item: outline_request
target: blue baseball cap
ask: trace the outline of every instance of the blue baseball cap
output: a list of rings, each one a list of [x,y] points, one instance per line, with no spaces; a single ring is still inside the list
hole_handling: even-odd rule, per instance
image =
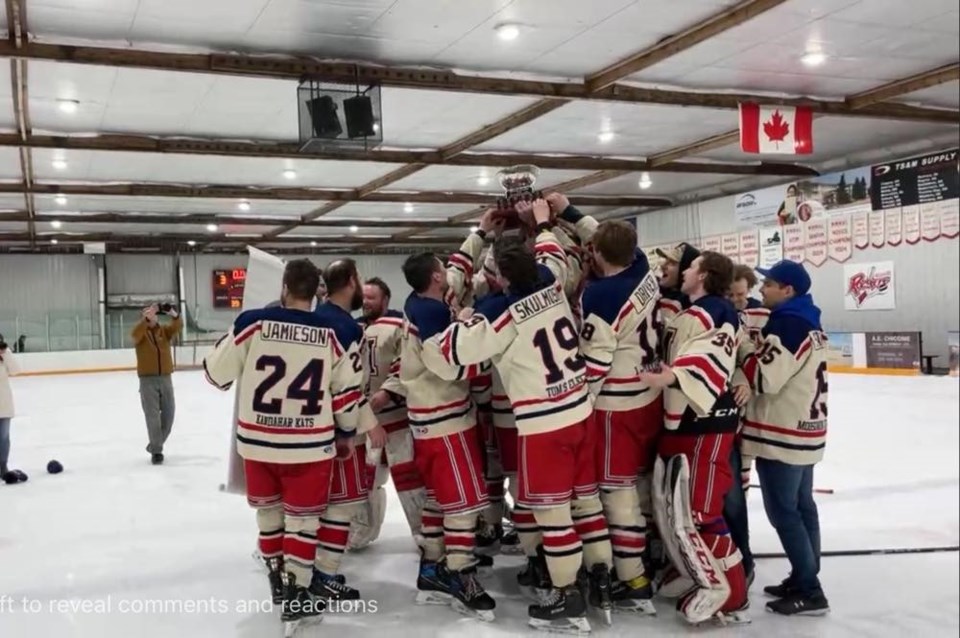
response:
[[[782,285],[788,285],[792,286],[798,295],[803,295],[809,292],[811,285],[811,280],[809,275],[803,265],[799,263],[787,260],[782,260],[768,269],[760,268],[756,268],[756,271],[766,278],[776,282]]]

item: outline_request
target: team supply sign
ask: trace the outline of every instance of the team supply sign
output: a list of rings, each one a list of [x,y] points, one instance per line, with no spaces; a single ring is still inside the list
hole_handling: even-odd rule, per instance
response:
[[[845,309],[855,311],[884,310],[892,310],[896,308],[895,297],[895,286],[894,265],[892,261],[851,264],[844,265],[844,301]]]

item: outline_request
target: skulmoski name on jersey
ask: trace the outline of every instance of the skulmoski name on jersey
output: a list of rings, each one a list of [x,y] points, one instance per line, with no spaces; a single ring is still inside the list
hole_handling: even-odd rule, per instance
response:
[[[556,286],[550,286],[533,295],[527,297],[515,303],[510,307],[510,311],[514,319],[518,324],[526,321],[540,314],[565,302],[565,297],[560,289]]]

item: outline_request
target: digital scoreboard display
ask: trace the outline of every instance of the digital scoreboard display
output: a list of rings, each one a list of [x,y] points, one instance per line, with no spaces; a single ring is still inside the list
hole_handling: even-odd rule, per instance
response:
[[[213,308],[218,309],[240,309],[242,305],[246,273],[246,269],[242,268],[234,269],[214,269],[213,274]]]

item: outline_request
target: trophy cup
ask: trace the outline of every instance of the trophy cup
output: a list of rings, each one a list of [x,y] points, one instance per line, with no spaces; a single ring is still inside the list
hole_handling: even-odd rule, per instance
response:
[[[533,189],[539,173],[538,167],[528,164],[523,164],[502,169],[497,174],[497,178],[504,191],[504,195],[498,198],[496,204],[497,211],[495,217],[505,220],[505,230],[514,230],[521,227],[522,223],[516,210],[516,204],[523,201],[532,201],[542,197],[542,193]]]

